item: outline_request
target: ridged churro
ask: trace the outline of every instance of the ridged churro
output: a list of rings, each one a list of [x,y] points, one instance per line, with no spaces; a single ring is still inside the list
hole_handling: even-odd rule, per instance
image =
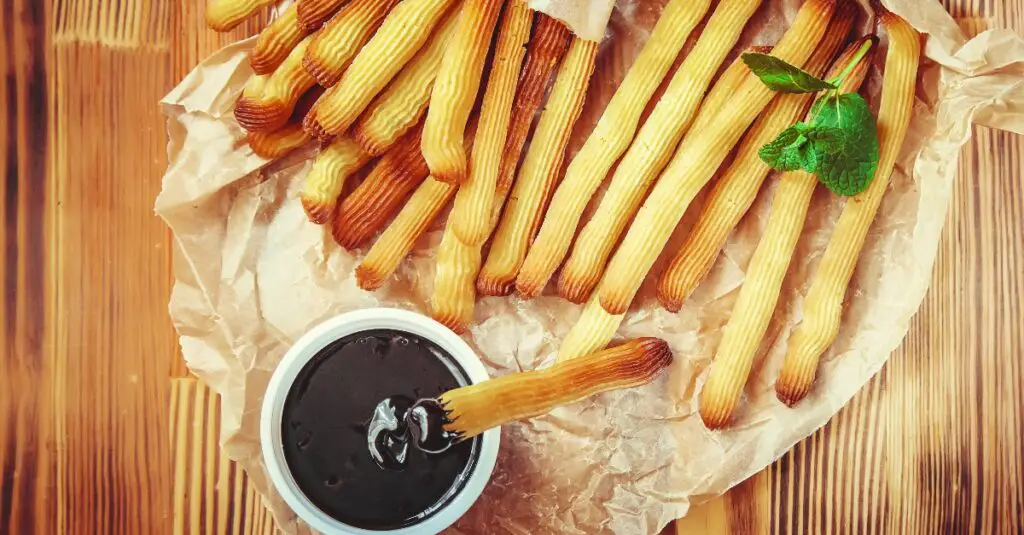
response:
[[[410,194],[415,189],[427,178],[428,170],[419,150],[421,128],[417,128],[402,139],[378,161],[366,179],[337,206],[332,223],[332,235],[337,243],[347,249],[354,249],[364,244],[396,214]]]
[[[310,41],[308,36],[296,46],[266,81],[259,98],[240,98],[236,104],[234,111],[235,118],[243,128],[251,132],[262,132],[271,131],[281,127],[287,122],[300,98],[317,83],[302,65],[303,55]]]
[[[457,17],[451,15],[441,23],[428,42],[373,102],[352,129],[352,135],[365,151],[373,155],[381,154],[411,128],[417,124],[426,112],[435,78],[450,37],[454,30]]]
[[[807,394],[813,382],[821,356],[833,342],[838,332],[842,313],[842,303],[869,230],[886,191],[912,115],[921,49],[920,36],[906,21],[878,6],[876,10],[881,11],[879,19],[888,33],[889,40],[880,105],[877,121],[880,151],[880,157],[874,177],[867,190],[847,200],[803,302],[803,319],[790,339],[784,363],[775,387],[778,398],[789,406],[795,404]]]
[[[565,176],[552,197],[541,226],[516,280],[517,291],[525,298],[532,298],[541,292],[568,252],[582,213],[612,166],[632,143],[643,110],[669,70],[693,29],[702,20],[711,0],[671,0],[665,7],[648,40],[616,90],[594,129],[568,166]],[[756,6],[757,2],[743,0],[743,3]]]
[[[818,182],[817,178],[802,170],[782,174],[772,200],[768,223],[747,269],[744,281],[716,352],[715,358],[700,395],[700,414],[706,426],[713,429],[727,425],[739,400],[752,368],[758,348],[767,330],[778,300],[793,252],[800,237],[813,192]],[[858,63],[854,70],[845,78],[840,89],[844,92],[856,91],[863,81],[872,62],[872,55],[869,51]],[[852,60],[864,43],[859,41],[851,46],[835,61],[830,80],[840,73]]]
[[[306,31],[311,32],[318,29],[348,0],[296,0],[297,18],[299,26]]]
[[[449,222],[460,241],[468,245],[480,245],[486,240],[491,230],[491,213],[503,151],[505,146],[512,106],[523,57],[525,52],[524,45],[528,41],[533,17],[532,11],[523,2],[510,2],[505,11],[498,37],[495,54],[483,100],[469,175],[459,190]]]
[[[548,200],[556,182],[571,131],[580,113],[594,65],[597,43],[575,38],[564,58],[547,103],[541,116],[488,255],[478,281],[478,291],[485,295],[508,295],[513,289],[514,281],[539,224]]]
[[[210,0],[207,5],[205,16],[207,25],[212,29],[219,32],[225,32],[229,31],[267,6],[274,4],[278,0]]]
[[[397,0],[353,0],[344,6],[314,35],[304,57],[303,66],[316,80],[322,86],[328,88],[334,86],[351,61],[379,27]]]
[[[330,144],[323,147],[315,158],[304,183],[300,198],[309,219],[315,224],[324,224],[329,220],[347,178],[369,161],[369,156],[364,153],[354,141],[346,137],[337,137]]]
[[[298,26],[296,8],[294,4],[287,8],[261,32],[250,55],[250,64],[255,74],[270,74],[286,59],[293,48],[309,33]]]
[[[774,93],[755,77],[750,75],[745,81],[732,106],[725,108],[705,131],[686,137],[637,214],[633,223],[609,264],[598,289],[601,305],[611,314],[624,313],[692,200],[710,179],[747,128],[773,97]],[[808,0],[801,8],[793,24],[773,50],[772,55],[795,65],[802,65],[820,41],[835,6],[835,0]]]
[[[304,121],[304,127],[314,136],[320,139],[345,132],[371,102],[424,45],[439,22],[443,19],[454,0],[403,0],[390,12],[376,32],[355,57],[336,85],[331,87],[312,109]]]
[[[477,96],[486,59],[503,2],[499,0],[465,0],[457,17],[456,27],[450,39],[436,77],[424,125],[422,152],[433,177],[446,182],[461,183],[465,178],[469,167],[463,141],[465,127]]]
[[[593,218],[585,225],[559,278],[558,287],[559,294],[574,302],[583,302],[588,298],[599,279],[612,252],[650,187],[672,156],[672,151],[690,128],[690,122],[716,113],[726,100],[736,98],[734,83],[747,79],[738,69],[729,69],[711,92],[708,101],[698,113],[701,101],[716,72],[739,37],[744,27],[759,5],[760,1],[738,0],[724,0],[719,3],[693,48],[673,76],[668,87],[619,164]],[[728,91],[728,97],[721,96]]]
[[[569,46],[571,34],[567,27],[559,21],[543,13],[537,13],[535,17],[534,31],[529,43],[517,87],[497,181],[499,187],[509,188],[514,179],[525,142],[536,113],[540,107],[550,79]]]
[[[744,137],[733,161],[716,182],[692,231],[659,280],[658,294],[663,307],[676,312],[710,270],[727,238],[754,201],[771,168],[757,154],[761,147],[771,142],[784,130],[802,117],[812,102],[813,94],[780,94],[768,106]],[[821,76],[847,39],[855,18],[857,9],[854,4],[844,2],[837,10],[823,39],[805,65],[803,70],[815,76]]]
[[[586,303],[579,318],[562,341],[556,357],[559,362],[580,357],[602,349],[612,340],[625,314],[612,315],[604,310],[595,296]]]
[[[655,338],[640,338],[570,361],[560,362],[546,369],[515,373],[445,392],[437,398],[446,415],[445,431],[454,435],[457,440],[465,440],[502,424],[534,417],[547,413],[556,406],[576,402],[601,392],[644,385],[652,381],[673,362],[672,352],[665,341]]]

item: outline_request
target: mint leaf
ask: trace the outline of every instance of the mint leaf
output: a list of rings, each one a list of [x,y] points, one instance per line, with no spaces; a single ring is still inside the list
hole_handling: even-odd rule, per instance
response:
[[[772,168],[781,171],[790,171],[812,167],[814,159],[810,151],[811,147],[807,134],[814,130],[814,127],[805,123],[797,123],[780,133],[776,139],[760,148],[758,154],[761,159]]]
[[[838,88],[835,85],[820,79],[776,57],[767,54],[757,53],[744,53],[741,57],[744,62],[757,77],[771,90],[786,93],[806,93]]]
[[[867,189],[874,177],[879,157],[879,147],[876,122],[867,102],[857,92],[822,98],[813,108],[813,128],[805,134],[810,146],[807,151],[813,161],[805,169],[816,174],[820,181],[838,195],[853,196]]]

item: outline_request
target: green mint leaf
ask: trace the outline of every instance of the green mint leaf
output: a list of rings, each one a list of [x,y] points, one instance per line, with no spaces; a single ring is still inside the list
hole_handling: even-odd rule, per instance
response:
[[[819,180],[837,195],[853,196],[867,189],[874,177],[879,158],[879,147],[876,121],[867,102],[857,93],[850,93],[822,98],[814,107],[812,129],[805,134],[810,146],[807,150],[813,161],[805,169],[816,174]]]
[[[780,133],[776,139],[760,148],[758,155],[771,168],[781,171],[790,171],[812,167],[814,159],[810,151],[811,147],[810,140],[807,136],[815,128],[805,123],[797,123]]]
[[[808,93],[831,89],[837,89],[835,85],[820,79],[776,57],[767,54],[755,53],[744,53],[741,57],[744,62],[757,77],[771,90],[786,93]]]

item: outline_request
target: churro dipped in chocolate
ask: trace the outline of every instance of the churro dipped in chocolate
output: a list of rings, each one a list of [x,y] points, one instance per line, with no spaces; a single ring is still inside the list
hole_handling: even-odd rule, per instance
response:
[[[353,0],[338,11],[317,33],[313,35],[303,61],[304,68],[316,79],[317,83],[324,87],[331,87],[336,83],[351,61],[363,46],[373,35],[397,0]]]
[[[443,430],[455,441],[465,440],[505,423],[536,417],[548,412],[557,406],[576,402],[602,392],[640,386],[652,381],[671,364],[673,357],[667,342],[657,338],[639,338],[620,345],[571,360],[558,363],[546,369],[516,373],[448,391],[437,398],[436,402],[444,412]]]
[[[208,27],[219,32],[227,32],[257,13],[261,9],[273,4],[278,0],[212,0],[207,4],[206,13],[206,20]]]

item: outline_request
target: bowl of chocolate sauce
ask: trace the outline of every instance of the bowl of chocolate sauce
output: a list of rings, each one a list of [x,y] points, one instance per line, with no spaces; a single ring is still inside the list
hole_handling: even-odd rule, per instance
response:
[[[356,533],[429,534],[442,531],[463,515],[482,493],[496,463],[500,434],[497,428],[468,440],[426,447],[405,424],[418,406],[448,390],[489,379],[481,360],[462,338],[426,316],[400,309],[376,308],[342,314],[312,329],[290,348],[272,375],[263,403],[261,417],[261,444],[269,477],[284,500],[303,521],[322,533],[352,534]]]

